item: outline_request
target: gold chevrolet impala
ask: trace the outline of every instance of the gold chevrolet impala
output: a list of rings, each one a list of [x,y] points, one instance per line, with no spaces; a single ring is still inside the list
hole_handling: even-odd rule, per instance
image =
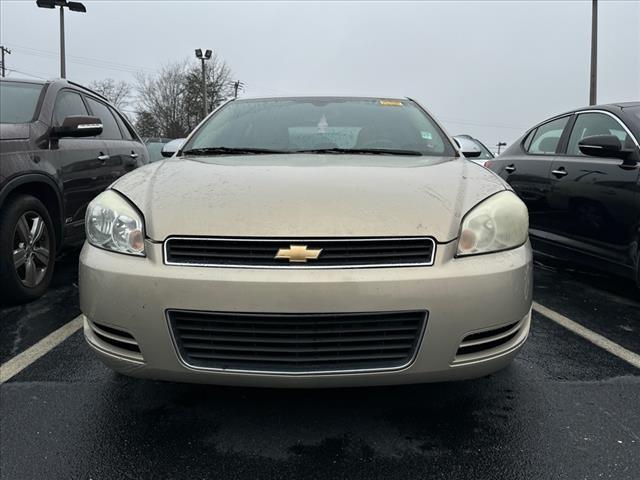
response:
[[[224,104],[199,125],[173,157],[139,168],[118,180],[90,203],[86,215],[87,239],[80,258],[80,296],[86,341],[108,366],[130,376],[202,383],[274,387],[358,386],[457,380],[483,376],[509,365],[529,334],[532,300],[532,262],[526,207],[499,176],[466,159],[436,120],[412,99],[333,97],[237,99]]]

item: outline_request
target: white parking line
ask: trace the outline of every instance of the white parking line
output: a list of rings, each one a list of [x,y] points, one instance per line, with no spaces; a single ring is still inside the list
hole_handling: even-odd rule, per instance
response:
[[[81,328],[83,324],[82,314],[53,332],[23,352],[12,358],[0,366],[0,384],[7,381],[40,358]]]
[[[597,346],[605,350],[619,358],[640,369],[640,355],[628,350],[605,337],[556,312],[533,301],[533,309],[544,316],[585,339]]]
[[[7,381],[57,346],[82,327],[83,323],[82,314],[47,336],[26,350],[6,362],[0,366],[0,384]],[[532,309],[544,316],[619,358],[640,369],[640,355],[628,350],[605,337],[554,311],[534,301]]]

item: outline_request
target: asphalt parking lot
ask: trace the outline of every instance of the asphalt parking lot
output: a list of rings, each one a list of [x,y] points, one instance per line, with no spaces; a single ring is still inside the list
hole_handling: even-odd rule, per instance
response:
[[[491,376],[467,382],[379,388],[308,390],[267,390],[166,383],[127,378],[111,372],[92,355],[79,330],[0,386],[1,420],[1,475],[3,479],[89,479],[178,478],[201,479],[240,478],[392,478],[522,479],[545,478],[590,479],[640,479],[640,370],[629,363],[640,354],[640,297],[631,282],[598,274],[537,262],[534,300],[616,346],[612,353],[535,311],[531,336],[521,354],[509,368]],[[76,252],[68,252],[58,263],[53,285],[45,296],[27,306],[0,308],[2,367],[78,315]]]

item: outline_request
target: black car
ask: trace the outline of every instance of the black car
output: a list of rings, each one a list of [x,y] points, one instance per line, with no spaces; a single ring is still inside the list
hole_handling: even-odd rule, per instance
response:
[[[640,284],[640,146],[640,102],[585,107],[551,118],[530,129],[500,156],[492,160],[489,167],[508,182],[528,206],[530,215],[530,236],[535,250],[539,253],[586,264],[634,279]]]
[[[148,162],[147,149],[127,119],[100,95],[73,82],[57,80],[47,82],[2,80],[0,84],[0,300],[22,302],[36,298],[44,293],[52,277],[55,255],[65,245],[80,244],[84,238],[84,214],[89,201],[119,177],[138,166]]]

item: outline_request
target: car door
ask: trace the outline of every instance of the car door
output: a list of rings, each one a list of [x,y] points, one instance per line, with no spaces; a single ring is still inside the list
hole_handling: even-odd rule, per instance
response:
[[[639,173],[638,167],[623,165],[622,159],[590,157],[579,152],[578,143],[582,138],[598,135],[616,135],[625,148],[635,150],[638,156],[637,148],[622,121],[609,112],[601,111],[585,111],[577,115],[566,145],[565,152],[558,155],[552,164],[550,201],[554,228],[553,233],[558,236],[557,241],[606,260],[633,266],[633,246],[637,236],[638,211],[635,194]]]
[[[108,105],[90,96],[86,96],[86,100],[91,113],[93,115],[101,118],[103,125],[103,131],[100,138],[106,142],[109,158],[104,167],[112,182],[137,166],[137,159],[139,155],[132,148],[130,140],[125,139],[114,114]]]
[[[104,141],[95,137],[85,138],[63,138],[57,139],[52,147],[52,161],[62,181],[63,189],[65,236],[69,238],[83,235],[84,216],[88,203],[108,185],[108,181],[104,176],[102,171],[104,163],[108,159],[107,147]],[[71,89],[62,89],[57,95],[54,106],[52,126],[60,126],[65,118],[72,115],[89,115],[88,111],[80,93]]]
[[[509,183],[514,190],[528,207],[530,220],[530,231],[534,236],[539,231],[543,231],[547,228],[549,208],[548,199],[551,184],[549,177],[549,173],[570,115],[567,115],[542,124],[530,132],[523,142],[522,147],[511,154],[504,156],[500,156],[491,161],[491,168]]]

